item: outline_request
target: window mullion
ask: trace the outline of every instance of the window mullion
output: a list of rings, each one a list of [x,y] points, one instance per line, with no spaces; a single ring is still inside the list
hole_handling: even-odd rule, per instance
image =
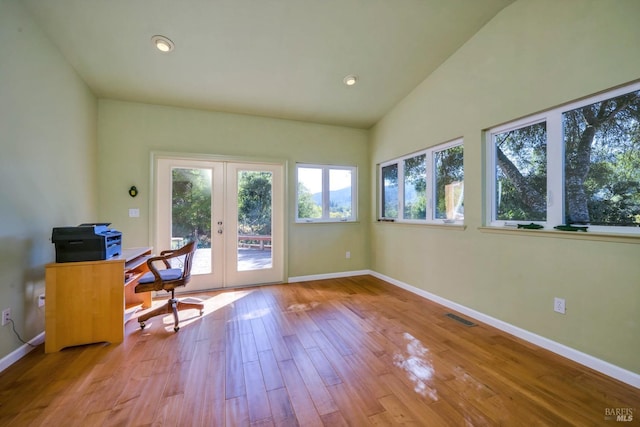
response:
[[[435,193],[435,180],[436,182],[434,159],[433,153],[434,153],[433,149],[430,149],[425,152],[425,171],[426,189],[425,194],[427,198],[426,202],[427,206],[425,220],[429,222],[434,221],[435,203],[436,196]]]
[[[377,168],[377,177],[376,182],[378,186],[377,196],[377,200],[378,208],[376,214],[377,218],[379,219],[383,217],[384,210],[383,207],[383,201],[384,199],[383,194],[384,190],[383,173],[382,169],[383,167],[380,163]]]
[[[351,171],[351,220],[355,220],[357,218],[358,210],[358,198],[357,177],[358,171],[356,168],[352,168]]]
[[[397,220],[403,221],[405,217],[404,213],[405,187],[404,181],[405,169],[405,164],[404,159],[400,159],[397,164],[398,172],[398,209]]]
[[[562,120],[560,110],[552,110],[547,118],[547,217],[546,228],[551,228],[557,225],[564,224],[564,158]]]
[[[497,166],[496,159],[496,147],[494,133],[488,133],[486,143],[486,183],[487,193],[485,196],[487,202],[486,205],[486,222],[492,226],[503,225],[498,223],[497,219],[496,204],[497,206],[496,175],[496,170]]]
[[[322,180],[322,218],[327,221],[330,217],[330,167],[323,167]]]

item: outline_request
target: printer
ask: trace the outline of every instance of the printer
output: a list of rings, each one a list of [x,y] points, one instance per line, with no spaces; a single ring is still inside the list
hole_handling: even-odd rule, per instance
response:
[[[53,228],[52,235],[52,241],[55,245],[57,263],[86,261],[105,260],[118,256],[122,254],[122,233],[116,230],[107,228],[111,223],[92,223],[90,224],[81,224],[75,227],[59,227]]]

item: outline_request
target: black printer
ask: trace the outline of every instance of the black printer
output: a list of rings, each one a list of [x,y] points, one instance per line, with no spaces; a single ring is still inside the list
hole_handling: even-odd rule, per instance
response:
[[[59,227],[53,228],[52,235],[52,241],[55,245],[56,253],[56,263],[87,261],[105,260],[122,254],[122,233],[116,230],[107,228],[111,223],[92,223],[90,224],[81,224],[75,227]]]

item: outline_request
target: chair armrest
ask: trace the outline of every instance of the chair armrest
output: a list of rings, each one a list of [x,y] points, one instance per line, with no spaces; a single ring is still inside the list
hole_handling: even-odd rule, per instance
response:
[[[184,247],[176,250],[162,250],[159,256],[152,257],[147,260],[147,265],[149,269],[153,273],[157,280],[160,280],[160,276],[157,272],[157,268],[155,267],[153,263],[158,261],[162,261],[167,269],[172,267],[171,266],[168,260],[172,258],[178,257],[183,255],[188,251],[184,251]]]
[[[154,262],[162,261],[164,264],[166,268],[170,268],[170,265],[164,256],[156,256],[155,257],[151,257],[147,259],[146,263],[149,271],[154,275],[155,279],[155,281],[159,282],[161,281],[161,277],[156,266],[155,267]]]

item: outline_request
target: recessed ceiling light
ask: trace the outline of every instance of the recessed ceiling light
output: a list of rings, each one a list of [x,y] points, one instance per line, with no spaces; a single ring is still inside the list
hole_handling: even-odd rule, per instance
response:
[[[344,84],[348,86],[352,86],[356,84],[358,80],[358,77],[355,75],[347,75],[343,80]]]
[[[154,35],[151,39],[153,44],[156,48],[162,52],[166,53],[171,51],[173,50],[175,46],[173,42],[171,40],[164,36],[160,35]]]

